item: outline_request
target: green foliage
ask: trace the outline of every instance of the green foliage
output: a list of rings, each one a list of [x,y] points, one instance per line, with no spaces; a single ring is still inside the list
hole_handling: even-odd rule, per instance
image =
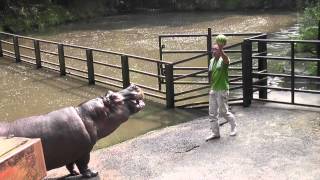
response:
[[[30,6],[22,7],[13,11],[4,18],[2,25],[3,29],[10,32],[27,32],[31,31],[42,30],[46,27],[63,23],[74,19],[72,15],[65,9],[59,6],[53,5],[47,6],[43,5],[39,6]]]
[[[304,10],[303,15],[301,20],[300,37],[298,37],[302,40],[316,40],[318,37],[318,27],[320,19],[320,2],[316,2],[318,3],[312,3]],[[300,52],[310,52],[315,53],[316,48],[314,44],[303,44],[299,43],[301,44],[297,44],[297,51]]]

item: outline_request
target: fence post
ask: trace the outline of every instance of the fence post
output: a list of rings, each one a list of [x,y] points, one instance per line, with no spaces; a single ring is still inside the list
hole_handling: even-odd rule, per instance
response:
[[[242,47],[242,71],[243,89],[243,106],[245,107],[249,107],[251,103],[252,95],[252,43],[249,39],[245,39],[242,44],[241,49]]]
[[[317,58],[320,59],[320,43],[317,43]],[[318,59],[317,66],[317,76],[320,76],[320,62]],[[319,19],[318,26],[318,38],[317,38],[320,42],[320,21]]]
[[[18,38],[17,36],[13,36],[14,51],[15,53],[16,63],[17,63],[21,62],[20,53],[19,47]]]
[[[62,76],[66,75],[65,63],[64,50],[63,44],[58,44],[58,54],[59,58],[60,70],[60,75]]]
[[[167,108],[173,108],[175,107],[174,96],[174,88],[173,71],[173,65],[171,64],[166,64],[165,67],[165,71],[166,87],[166,104]]]
[[[124,88],[128,87],[130,84],[129,68],[128,56],[124,55],[122,55],[121,58],[122,71],[123,87]]]
[[[93,60],[93,56],[92,49],[86,49],[87,65],[88,74],[88,78],[89,84],[95,84],[94,69]]]
[[[210,65],[210,61],[212,58],[212,35],[211,28],[208,28],[207,41],[207,49],[208,57],[207,55],[208,59],[208,69]],[[211,75],[211,71],[208,71],[208,81],[210,84]]]
[[[295,102],[295,57],[294,42],[291,42],[291,103],[294,104]]]
[[[3,56],[2,43],[1,38],[0,41],[0,57],[4,57]]]
[[[40,48],[39,41],[37,40],[32,41],[34,42],[34,47],[35,51],[33,52],[35,52],[36,66],[37,68],[41,68],[42,67],[41,62]]]
[[[265,42],[260,42],[259,40],[258,45],[258,52],[260,56],[266,56],[267,54],[267,43]],[[267,70],[267,60],[264,58],[259,58],[258,61],[258,71],[260,72],[264,70],[268,71]],[[259,89],[259,98],[266,99],[267,99],[267,88],[263,88]],[[263,86],[267,86],[267,80],[266,78],[268,77],[265,75],[260,75],[258,76],[259,80],[260,80],[265,79],[264,81],[259,82],[259,85]],[[263,35],[262,37],[261,35],[261,39],[267,39],[267,35]]]

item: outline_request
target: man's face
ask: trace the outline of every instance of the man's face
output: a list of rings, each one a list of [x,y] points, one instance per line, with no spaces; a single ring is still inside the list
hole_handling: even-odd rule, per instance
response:
[[[220,57],[219,46],[215,44],[214,46],[213,44],[212,53],[215,58],[219,58]]]

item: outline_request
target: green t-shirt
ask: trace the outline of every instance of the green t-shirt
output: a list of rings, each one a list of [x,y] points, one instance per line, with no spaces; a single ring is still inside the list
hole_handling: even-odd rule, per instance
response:
[[[228,71],[228,67],[229,65],[224,63],[222,58],[221,57],[217,60],[216,61],[213,57],[210,62],[209,71],[211,71],[211,89],[214,90],[228,90],[229,88]]]

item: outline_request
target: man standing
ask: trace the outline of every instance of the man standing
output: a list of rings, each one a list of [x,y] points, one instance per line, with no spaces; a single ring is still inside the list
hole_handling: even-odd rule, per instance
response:
[[[212,51],[213,57],[210,61],[209,71],[211,72],[211,77],[210,82],[211,88],[209,94],[209,117],[212,133],[211,135],[206,138],[206,141],[213,139],[220,138],[219,122],[218,121],[219,112],[230,124],[231,128],[230,136],[235,136],[237,133],[235,119],[234,115],[229,111],[228,106],[229,87],[228,74],[228,69],[230,61],[229,57],[225,53],[223,49],[226,43],[226,37],[223,35],[218,35],[216,38],[216,44],[214,44]]]

